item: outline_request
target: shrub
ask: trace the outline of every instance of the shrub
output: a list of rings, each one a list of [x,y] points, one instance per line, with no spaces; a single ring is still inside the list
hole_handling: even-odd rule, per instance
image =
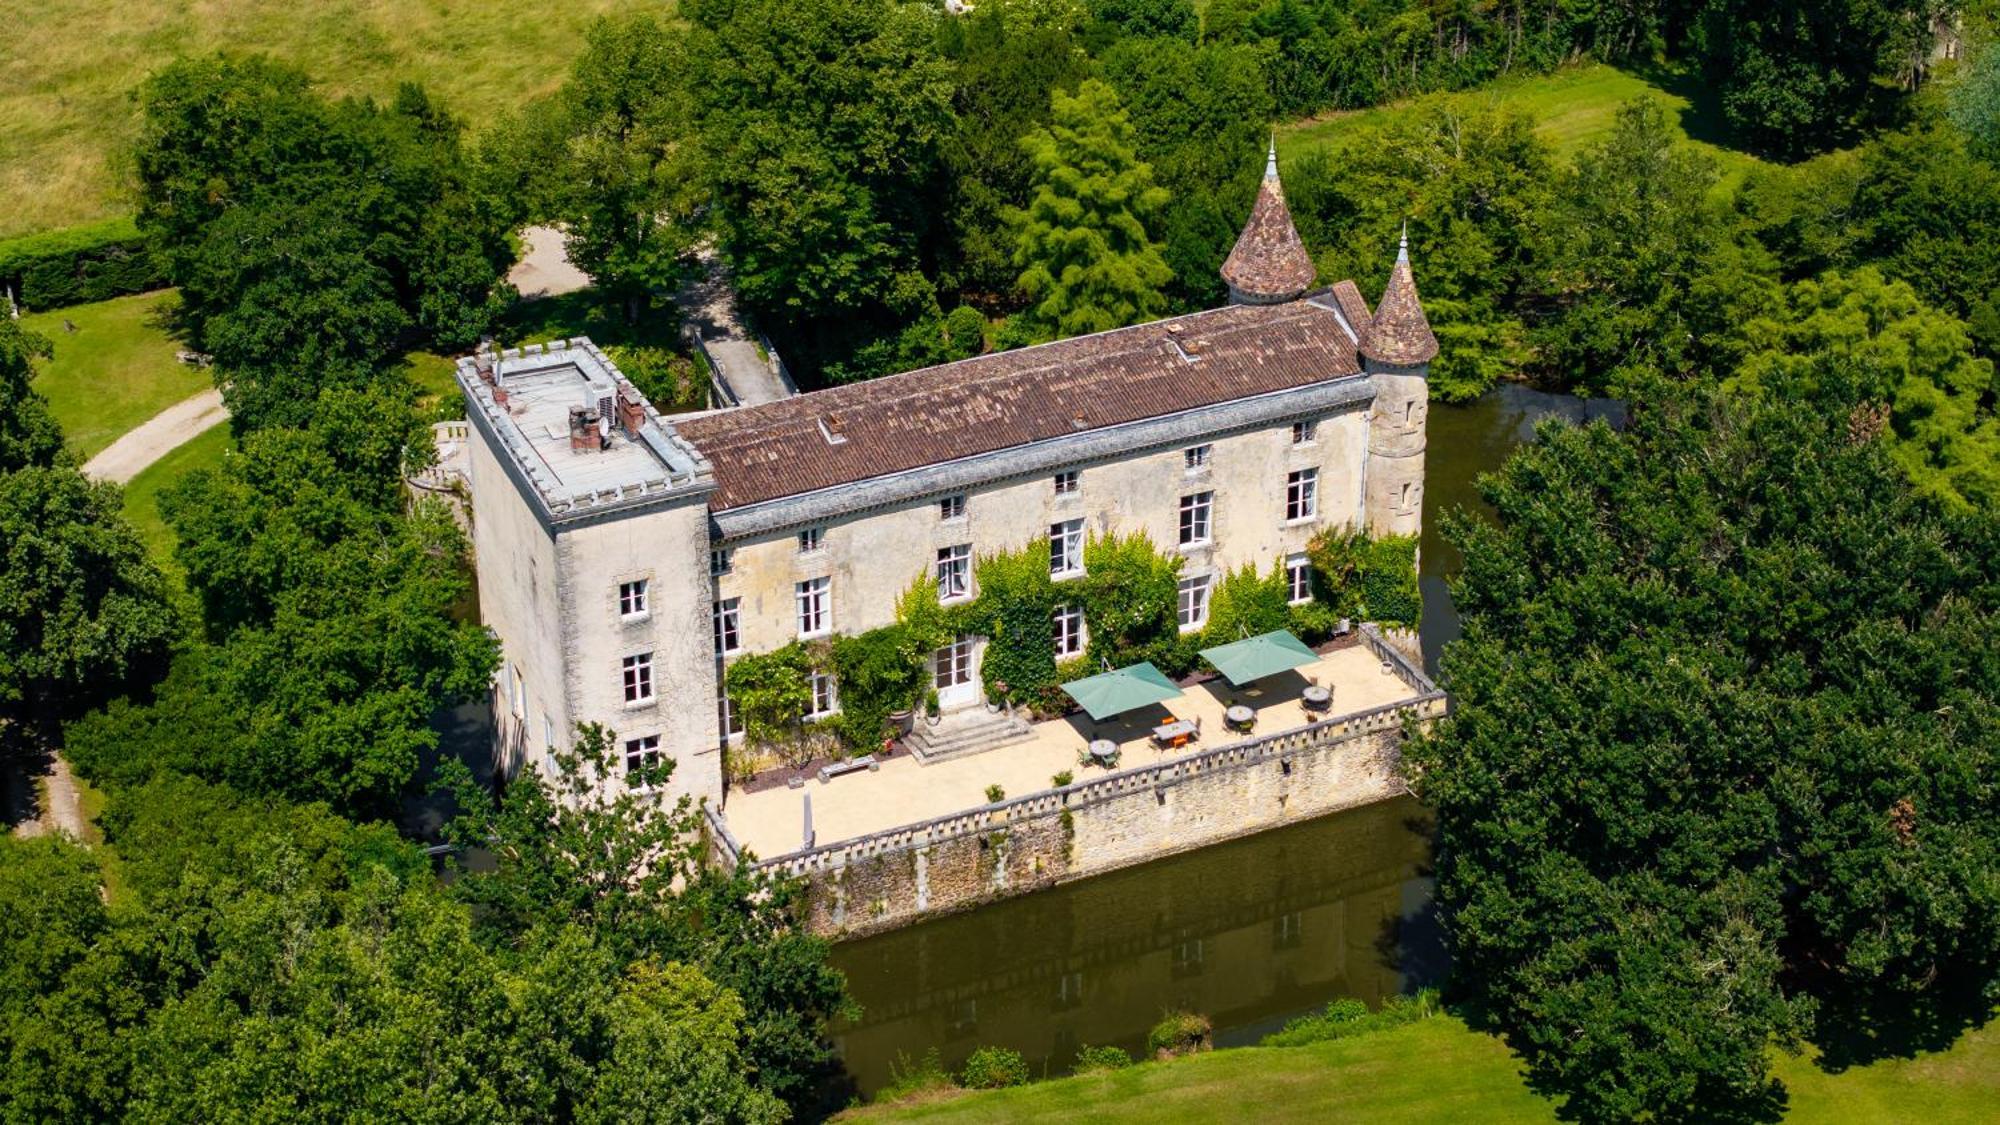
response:
[[[1005,799],[1005,790],[998,784],[992,784],[986,787],[985,794],[988,803],[999,803]]]
[[[1078,1053],[1073,1069],[1073,1074],[1082,1075],[1126,1068],[1133,1065],[1133,1060],[1127,1052],[1115,1046],[1094,1046],[1085,1045]]]
[[[921,1059],[913,1063],[907,1056],[899,1052],[897,1060],[890,1065],[891,1081],[876,1093],[874,1100],[877,1104],[887,1104],[903,1100],[928,1092],[955,1088],[957,1084],[952,1077],[942,1066],[938,1050],[932,1046]]]
[[[16,299],[23,308],[41,310],[103,300],[157,288],[170,284],[130,217],[0,241],[0,285],[14,286]]]
[[[961,1073],[961,1084],[968,1089],[995,1089],[1026,1084],[1030,1078],[1027,1063],[1018,1051],[997,1047],[980,1047],[970,1054]]]
[[[1074,773],[1070,770],[1064,770],[1052,776],[1051,781],[1053,787],[1060,788],[1070,785],[1074,780]]]
[[[1200,1052],[1209,1049],[1212,1024],[1206,1016],[1183,1011],[1169,1013],[1148,1032],[1147,1049],[1156,1057],[1165,1058]]]
[[[1421,616],[1421,598],[1416,565],[1416,536],[1371,537],[1364,532],[1347,532],[1330,529],[1315,536],[1307,550],[1318,576],[1325,585],[1324,597],[1337,615],[1393,625],[1414,626]]]
[[[1353,999],[1341,999],[1330,1003],[1324,1011],[1290,1020],[1281,1031],[1264,1038],[1260,1044],[1266,1046],[1296,1046],[1372,1033],[1431,1017],[1440,1011],[1435,990],[1426,989],[1413,996],[1393,996],[1387,1000],[1379,1011],[1370,1013],[1363,1002]]]

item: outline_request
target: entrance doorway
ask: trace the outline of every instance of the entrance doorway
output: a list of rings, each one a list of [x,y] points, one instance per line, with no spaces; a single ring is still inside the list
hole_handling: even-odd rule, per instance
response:
[[[975,637],[962,636],[935,651],[933,661],[934,685],[938,693],[940,709],[946,711],[967,707],[979,701],[981,692],[975,673]]]

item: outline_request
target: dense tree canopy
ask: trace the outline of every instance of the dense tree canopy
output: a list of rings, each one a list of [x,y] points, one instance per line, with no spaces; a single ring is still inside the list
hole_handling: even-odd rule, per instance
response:
[[[48,402],[32,387],[35,360],[49,356],[49,342],[25,330],[10,318],[0,318],[0,474],[32,466],[46,467],[55,464],[63,454],[63,434],[48,409]]]
[[[1994,757],[2000,741],[2000,666],[1992,640],[2000,626],[2000,529],[1991,513],[1956,515],[1915,491],[1893,465],[1871,376],[1844,359],[1821,359],[1809,380],[1776,376],[1759,399],[1662,390],[1634,409],[1627,433],[1552,424],[1483,487],[1498,524],[1459,515],[1450,526],[1466,557],[1455,591],[1466,634],[1443,658],[1454,715],[1409,750],[1419,793],[1438,813],[1438,890],[1454,957],[1454,985],[1528,1057],[1531,1078],[1581,1118],[1766,1118],[1776,1103],[1765,1051],[1807,1032],[1834,1051],[1903,1021],[1949,1036],[1964,1012],[2000,999],[2000,801]]]

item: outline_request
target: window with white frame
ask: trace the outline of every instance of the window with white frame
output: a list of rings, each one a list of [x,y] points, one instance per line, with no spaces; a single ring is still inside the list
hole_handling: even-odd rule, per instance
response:
[[[933,652],[933,685],[940,690],[967,685],[971,682],[974,640],[967,636],[961,636]]]
[[[1085,646],[1084,617],[1081,605],[1061,605],[1055,609],[1053,617],[1056,656],[1060,659],[1082,655]]]
[[[713,630],[715,654],[720,657],[740,650],[740,598],[719,599],[713,603]]]
[[[1213,492],[1201,492],[1183,496],[1180,501],[1179,520],[1179,543],[1184,546],[1205,543],[1210,540],[1213,499]]]
[[[1084,565],[1083,558],[1084,523],[1081,518],[1053,524],[1050,528],[1050,573],[1052,577],[1066,577],[1082,574]]]
[[[1184,466],[1187,471],[1192,472],[1206,468],[1209,463],[1213,446],[1207,443],[1187,448],[1184,452]]]
[[[718,728],[725,739],[743,734],[744,729],[740,715],[735,711],[732,701],[723,687],[718,688]]]
[[[520,669],[517,665],[512,667],[511,680],[511,705],[513,713],[516,718],[525,719],[526,709],[526,702],[525,681]]]
[[[710,568],[712,578],[730,574],[733,568],[733,550],[725,548],[710,550]]]
[[[1296,604],[1308,602],[1312,599],[1312,565],[1308,556],[1301,554],[1288,557],[1286,561],[1286,577],[1289,603]]]
[[[1080,481],[1078,471],[1063,471],[1055,474],[1053,478],[1053,488],[1054,494],[1060,496],[1077,494]]]
[[[811,527],[800,530],[797,536],[798,548],[801,553],[807,553],[819,550],[823,545],[823,535],[824,529],[820,527]]]
[[[649,786],[664,762],[660,750],[660,735],[652,735],[624,741],[625,778],[629,788],[643,788]]]
[[[1316,514],[1317,482],[1317,468],[1307,468],[1290,472],[1287,479],[1286,508],[1286,520],[1298,520],[1313,518]]]
[[[951,520],[965,517],[965,497],[961,494],[942,498],[939,502],[939,512],[941,520]]]
[[[951,601],[969,596],[971,575],[971,549],[969,544],[961,544],[938,549],[936,560],[936,578],[940,601]]]
[[[830,673],[815,672],[810,676],[811,700],[811,708],[805,716],[810,719],[823,717],[833,714],[838,708],[837,687],[835,677]]]
[[[815,636],[828,631],[828,599],[830,579],[823,576],[795,583],[798,631],[801,637]]]
[[[1292,444],[1305,444],[1314,441],[1316,437],[1317,421],[1306,420],[1293,423],[1291,429]]]
[[[645,615],[648,610],[648,579],[630,581],[619,584],[619,612],[621,617],[634,618]]]
[[[556,745],[556,737],[555,728],[552,717],[544,715],[544,736],[545,746],[552,748]]]
[[[622,669],[624,700],[629,704],[653,699],[653,653],[649,652],[623,657]]]
[[[1211,576],[1204,575],[1180,580],[1178,587],[1178,623],[1183,630],[1190,630],[1204,626],[1208,616]]]

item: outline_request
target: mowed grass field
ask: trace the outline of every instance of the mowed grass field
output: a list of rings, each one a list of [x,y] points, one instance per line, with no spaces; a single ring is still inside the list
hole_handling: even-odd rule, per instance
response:
[[[671,0],[570,0],[548,4],[503,3],[492,0],[195,0],[136,0],[32,0],[8,5],[0,45],[0,226],[0,238],[76,224],[130,211],[124,153],[137,128],[133,92],[145,77],[178,56],[218,51],[264,52],[300,65],[330,94],[390,96],[401,81],[419,81],[477,129],[507,110],[560,85],[590,23],[601,14],[671,10]]]
[[[1538,131],[1566,158],[1610,133],[1618,107],[1639,96],[1661,100],[1684,137],[1719,163],[1723,179],[1717,190],[1732,192],[1748,172],[1762,163],[1757,157],[1711,142],[1721,133],[1712,111],[1693,91],[1670,78],[1643,75],[1598,63],[1569,67],[1553,74],[1499,80],[1474,90],[1440,96],[1460,106],[1519,110],[1535,118]],[[1294,157],[1309,149],[1337,144],[1353,136],[1377,129],[1408,108],[1409,102],[1400,102],[1364,110],[1324,115],[1279,128],[1280,158]]]
[[[968,1125],[1085,1121],[1146,1125],[1237,1125],[1252,1118],[1260,1125],[1354,1121],[1377,1123],[1479,1122],[1483,1125],[1557,1121],[1554,1105],[1528,1091],[1517,1061],[1497,1038],[1470,1030],[1456,1018],[1442,1017],[1363,1036],[1304,1047],[1224,1050],[1165,1063],[993,1092],[949,1095],[924,1103],[851,1111],[839,1120],[858,1122],[928,1122]],[[1965,1035],[1950,1050],[1909,1060],[1888,1060],[1835,1075],[1822,1071],[1808,1059],[1781,1056],[1775,1068],[1790,1092],[1786,1121],[1809,1125],[1908,1121],[1934,1125],[1993,1121],[2000,1102],[2000,1023]]]
[[[51,342],[54,356],[38,361],[34,388],[46,397],[72,448],[85,460],[159,412],[212,386],[210,372],[181,363],[176,356],[183,347],[167,333],[166,319],[178,297],[171,291],[161,291],[23,316],[21,324]]]
[[[136,528],[153,556],[177,582],[182,573],[173,556],[176,539],[159,512],[159,495],[172,485],[197,470],[219,466],[233,445],[229,423],[224,420],[166,454],[131,480],[124,488],[124,515]]]

